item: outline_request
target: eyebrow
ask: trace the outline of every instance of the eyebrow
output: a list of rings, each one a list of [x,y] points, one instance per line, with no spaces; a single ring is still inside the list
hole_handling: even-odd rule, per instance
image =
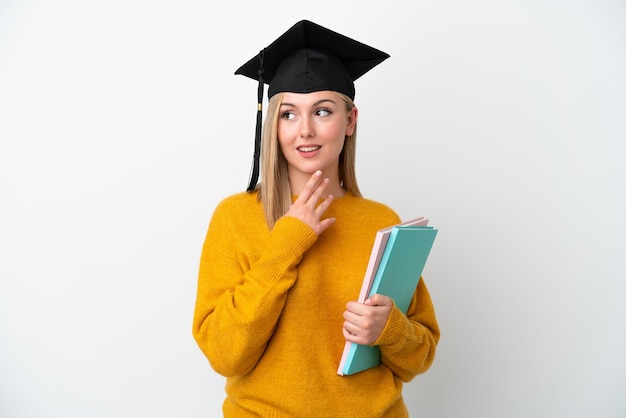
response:
[[[323,99],[321,99],[313,103],[313,107],[318,106],[326,102],[329,102],[335,104],[337,103],[334,100],[327,98]],[[297,107],[296,105],[288,102],[282,102],[280,106],[286,106]]]

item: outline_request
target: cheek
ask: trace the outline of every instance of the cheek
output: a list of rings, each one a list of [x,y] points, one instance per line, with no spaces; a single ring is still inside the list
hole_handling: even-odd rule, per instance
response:
[[[329,136],[334,137],[337,142],[337,144],[341,147],[343,147],[343,143],[344,143],[347,130],[345,125],[341,125],[333,128],[331,132],[329,132]]]
[[[345,145],[345,137],[342,137],[342,138],[338,145],[339,153],[341,153],[342,152]]]
[[[282,124],[279,123],[277,126],[277,132],[276,130],[277,135],[277,139],[280,146],[282,147],[285,138],[287,138],[287,134]]]
[[[282,123],[279,121],[277,125],[277,136],[280,143],[284,143],[288,142],[293,135],[293,129],[294,128],[290,127],[290,124]]]
[[[277,133],[277,139],[278,147],[282,153],[284,155],[289,146],[290,141],[289,140],[290,137],[288,133],[283,129],[281,130],[280,126],[278,126]]]

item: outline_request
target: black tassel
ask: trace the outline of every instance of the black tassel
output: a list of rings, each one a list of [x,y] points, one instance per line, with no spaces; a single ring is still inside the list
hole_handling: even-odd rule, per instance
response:
[[[263,78],[264,68],[263,64],[264,58],[264,50],[261,50],[259,54],[260,65],[258,72],[258,90],[257,94],[258,98],[258,103],[256,123],[255,141],[253,161],[251,172],[250,181],[247,189],[248,193],[254,191],[257,185],[259,174],[260,153],[261,145],[262,115],[262,105],[264,89],[264,82]]]

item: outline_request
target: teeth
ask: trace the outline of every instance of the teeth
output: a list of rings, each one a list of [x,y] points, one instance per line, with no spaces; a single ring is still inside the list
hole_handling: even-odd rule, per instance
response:
[[[321,147],[317,146],[310,146],[306,147],[299,147],[298,150],[304,152],[311,152],[319,149]]]

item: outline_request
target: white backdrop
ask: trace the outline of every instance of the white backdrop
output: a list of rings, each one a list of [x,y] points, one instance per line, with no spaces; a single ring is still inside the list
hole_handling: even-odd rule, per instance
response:
[[[626,417],[626,294],[625,275],[626,151],[626,4],[621,0],[543,0],[280,2],[153,1],[141,0],[78,1],[0,0],[0,414],[3,418],[78,417],[219,417],[225,380],[213,372],[190,336],[200,247],[213,209],[221,198],[245,189],[252,155],[256,86],[252,80],[233,75],[234,70],[299,19],[306,18],[380,48],[393,56],[357,83],[357,104],[360,109],[358,173],[364,195],[393,206],[403,218],[424,214],[441,230],[425,273],[443,330],[437,359],[432,369],[406,386],[405,396],[414,417]]]

